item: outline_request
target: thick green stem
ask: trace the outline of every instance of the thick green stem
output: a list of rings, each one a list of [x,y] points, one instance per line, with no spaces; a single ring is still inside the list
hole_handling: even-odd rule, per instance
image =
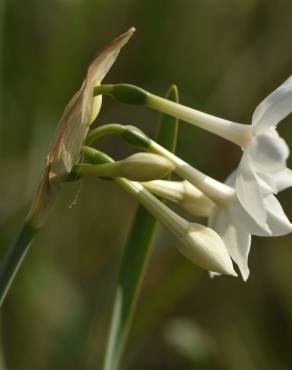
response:
[[[0,265],[0,306],[1,306],[25,256],[29,248],[34,237],[43,224],[49,211],[54,203],[55,197],[59,186],[51,186],[49,179],[50,166],[47,166],[44,171],[40,184],[27,216],[19,233],[3,258]]]
[[[135,146],[145,149],[149,147],[150,143],[150,139],[140,130],[134,126],[130,125],[124,125],[113,123],[108,123],[110,124],[105,124],[96,128],[96,129],[90,131],[87,135],[85,142],[86,145],[90,145],[97,140],[104,136],[112,134],[116,134],[122,136],[126,141]]]
[[[2,261],[0,269],[0,306],[1,306],[13,281],[20,266],[29,248],[34,237],[37,233],[39,229],[33,225],[31,221],[26,221],[23,226],[13,243],[11,245],[6,255]]]

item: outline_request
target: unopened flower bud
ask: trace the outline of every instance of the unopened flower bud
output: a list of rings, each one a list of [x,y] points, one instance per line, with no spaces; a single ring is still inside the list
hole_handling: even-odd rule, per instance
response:
[[[132,155],[121,161],[115,163],[119,163],[120,177],[124,177],[132,180],[139,181],[150,181],[155,179],[162,178],[169,174],[174,168],[174,165],[167,159],[162,156],[156,154],[148,153],[144,153],[140,152]]]
[[[88,124],[90,125],[94,122],[98,115],[100,111],[102,103],[102,95],[92,96],[91,107],[91,109],[89,117]],[[100,83],[99,81],[95,81],[93,84],[95,87],[100,85]]]
[[[69,181],[84,176],[93,176],[115,178],[126,178],[135,181],[150,181],[154,179],[165,177],[167,175],[174,169],[174,164],[162,156],[156,154],[146,153],[136,153],[122,160],[109,163],[95,165],[83,164],[75,166],[68,179]]]
[[[207,197],[197,188],[187,181],[174,181],[158,180],[154,180],[154,181],[143,183],[143,186],[152,193],[158,196],[160,196],[173,202],[179,205],[183,209],[189,213],[197,216],[207,217],[213,209],[214,203]]]
[[[179,251],[192,262],[210,271],[237,276],[236,272],[234,271],[232,262],[227,250],[220,236],[213,230],[205,226],[198,224],[190,224],[189,228],[185,234],[179,238],[179,242],[177,246]]]
[[[134,182],[121,178],[115,180],[127,191],[134,195],[139,202],[155,217],[176,237],[178,241],[177,246],[178,250],[187,258],[192,262],[210,271],[237,276],[233,268],[232,262],[223,241],[217,233],[208,227],[197,224],[192,224],[177,214],[145,189],[140,183]]]

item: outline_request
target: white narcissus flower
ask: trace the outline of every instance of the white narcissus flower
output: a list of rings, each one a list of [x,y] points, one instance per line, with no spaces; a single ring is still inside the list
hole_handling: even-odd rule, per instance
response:
[[[259,232],[255,235],[268,236],[276,236],[285,235],[292,232],[292,226],[278,201],[274,195],[292,185],[292,171],[285,165],[289,154],[289,149],[285,141],[281,138],[276,130],[276,125],[292,111],[292,75],[284,83],[261,102],[254,112],[250,128],[251,132],[251,138],[249,142],[243,149],[243,154],[238,169],[231,174],[226,182],[235,188],[238,199],[248,213],[256,218],[259,223],[268,225],[270,232]],[[248,259],[251,237],[247,230],[243,230],[238,226],[234,227],[229,222],[231,215],[225,207],[214,210],[209,220],[209,226],[214,228],[222,237],[231,256],[239,267],[244,280],[249,277]]]
[[[236,174],[235,187],[238,199],[244,208],[259,225],[273,235],[281,235],[290,232],[290,224],[276,199],[272,197],[266,197],[270,194],[275,193],[292,185],[292,171],[286,167],[286,160],[289,154],[289,150],[285,142],[276,131],[276,125],[292,111],[292,76],[264,100],[257,108],[254,113],[251,126],[234,122],[213,116],[157,96],[146,91],[131,85],[118,85],[108,88],[110,94],[123,101],[136,104],[142,104],[190,123],[222,137],[242,147],[244,153]]]
[[[225,185],[201,173],[179,159],[174,157],[153,143],[153,151],[172,159],[176,166],[176,172],[197,187],[204,193],[216,204],[210,222],[217,231],[224,235],[226,245],[241,271],[245,280],[248,275],[247,259],[249,251],[251,235],[270,236],[284,235],[292,231],[292,226],[274,194],[292,185],[292,171],[286,167],[286,162],[289,152],[287,144],[278,134],[276,130],[276,125],[292,111],[292,77],[289,77],[284,83],[264,100],[257,108],[254,113],[251,125],[246,125],[215,117],[160,97],[131,85],[111,85],[104,89],[105,93],[109,93],[121,101],[136,104],[142,104],[195,125],[237,144],[243,149],[243,155],[238,168],[229,178]]]
[[[281,86],[274,91],[259,104],[254,113],[252,119],[252,124],[249,126],[251,134],[251,139],[243,148],[243,154],[238,168],[235,172],[235,178],[234,185],[239,199],[249,214],[255,214],[259,223],[266,223],[271,231],[272,235],[283,235],[291,232],[291,225],[277,200],[272,194],[276,194],[292,185],[292,172],[287,166],[286,161],[289,155],[289,149],[284,139],[280,137],[276,129],[277,124],[289,114],[292,112],[292,76],[290,76]]]
[[[151,150],[162,155],[171,160],[176,167],[174,171],[183,178],[187,179],[191,184],[199,188],[207,197],[215,203],[209,218],[209,226],[215,230],[223,240],[230,255],[239,268],[245,281],[248,277],[249,272],[247,263],[251,240],[251,235],[267,236],[276,235],[282,235],[292,231],[292,226],[283,211],[279,203],[273,194],[269,193],[261,193],[267,215],[266,225],[259,224],[253,214],[248,213],[245,208],[241,203],[235,190],[236,177],[237,173],[235,171],[227,180],[225,185],[213,179],[194,168],[156,143],[151,140]],[[172,200],[169,194],[169,185],[166,188],[166,198]],[[159,192],[162,196],[162,191]]]

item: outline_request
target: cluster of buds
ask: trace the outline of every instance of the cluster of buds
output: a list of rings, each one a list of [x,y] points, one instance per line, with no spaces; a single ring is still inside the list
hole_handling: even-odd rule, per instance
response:
[[[274,195],[292,185],[292,171],[287,168],[286,161],[289,154],[288,146],[276,131],[276,125],[292,111],[292,76],[260,103],[255,111],[250,125],[233,122],[204,113],[150,93],[136,86],[124,84],[102,85],[101,81],[120,50],[134,32],[131,28],[127,33],[117,38],[105,52],[91,66],[80,93],[82,97],[78,111],[81,115],[78,119],[82,124],[83,129],[82,134],[62,135],[72,144],[72,137],[78,137],[78,148],[73,145],[75,155],[65,155],[61,154],[62,146],[58,141],[59,155],[66,170],[72,170],[67,179],[73,179],[85,176],[97,176],[115,179],[122,187],[130,193],[177,237],[179,251],[194,263],[208,270],[213,274],[225,274],[236,275],[232,261],[237,265],[244,280],[249,277],[248,259],[252,235],[265,236],[279,236],[292,232],[292,226]],[[144,105],[197,126],[232,142],[242,148],[243,154],[237,169],[222,183],[201,172],[155,142],[134,126],[111,124],[101,126],[88,132],[89,125],[96,116],[99,109],[102,95],[110,95],[122,103]],[[85,143],[89,145],[100,137],[111,133],[120,134],[125,140],[147,153],[137,153],[125,159],[117,161],[109,160],[87,164],[79,164],[73,167],[86,134]],[[174,203],[188,213],[208,219],[208,226],[190,223],[159,200],[156,195]],[[172,170],[183,180],[173,181],[163,179]],[[85,146],[84,150],[89,154],[91,149]]]

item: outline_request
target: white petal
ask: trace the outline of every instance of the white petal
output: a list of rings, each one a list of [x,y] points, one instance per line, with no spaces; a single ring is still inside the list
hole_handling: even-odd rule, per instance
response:
[[[252,164],[248,156],[244,153],[241,160],[237,173],[236,179],[235,186],[236,193],[240,203],[246,211],[256,222],[259,226],[265,228],[267,224],[266,223],[266,213],[259,184],[258,179],[252,167]]]
[[[261,172],[257,172],[256,175],[257,180],[260,187],[261,194],[264,196],[266,196],[273,193],[277,193],[277,190],[275,182],[275,175],[274,173],[270,173],[264,172],[266,173]]]
[[[245,155],[248,155],[253,164],[253,168],[257,171],[267,172],[265,171],[273,172],[283,170],[286,166],[286,161],[289,155],[289,148],[287,144],[284,139],[280,137],[276,130],[271,129],[266,132],[255,137],[254,138],[251,143],[245,151]]]
[[[284,190],[292,186],[292,173],[291,169],[287,168],[286,167],[283,171],[279,171],[275,176],[275,180],[274,178],[276,190],[279,192]]]
[[[269,235],[270,231],[266,223],[263,227],[257,223],[254,219],[244,208],[239,201],[237,196],[232,202],[228,204],[228,208],[229,218],[234,225],[238,230],[246,232],[252,235]],[[230,186],[234,186],[236,181],[239,170],[237,169],[227,178],[225,182]],[[264,191],[262,197],[267,195]],[[269,194],[272,192],[270,191],[267,193]],[[261,187],[261,191],[263,190]],[[261,183],[261,178],[260,181]]]
[[[254,113],[252,119],[252,123],[254,131],[257,134],[262,132],[273,126],[275,126],[283,119],[292,112],[292,76],[290,76],[283,84],[274,91],[259,104]]]
[[[243,280],[246,281],[249,275],[248,261],[248,257],[250,249],[251,241],[251,236],[248,232],[240,231],[233,225],[231,220],[227,211],[223,209],[217,209],[210,218],[210,223],[216,232],[220,235],[223,240],[226,247],[230,255],[233,260],[238,266],[240,270]],[[211,272],[210,276],[214,276],[214,272]]]
[[[258,225],[254,219],[249,215],[237,199],[231,204],[229,205],[228,209],[230,222],[240,231],[248,233],[252,235],[263,236],[267,236],[272,234],[268,226],[269,225],[262,226]]]
[[[272,236],[279,236],[288,234],[292,232],[292,225],[287,217],[284,212],[281,205],[277,199],[274,195],[270,195],[264,199],[264,201],[267,211],[267,222],[269,227],[272,232]]]

